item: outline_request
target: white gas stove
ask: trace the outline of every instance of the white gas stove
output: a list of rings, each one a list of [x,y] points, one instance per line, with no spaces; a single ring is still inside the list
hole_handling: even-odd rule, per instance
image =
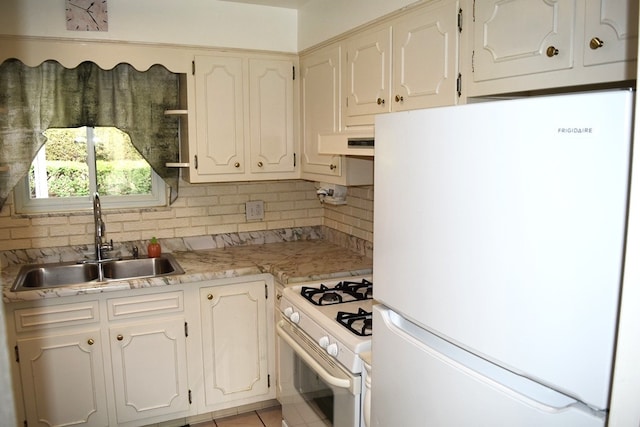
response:
[[[329,282],[311,283],[286,288],[280,301],[280,310],[291,322],[295,324],[331,356],[338,360],[346,369],[353,373],[360,373],[362,369],[362,363],[357,355],[366,351],[370,351],[371,342],[372,283],[369,276]]]
[[[285,288],[279,303],[281,318],[278,324],[278,334],[280,338],[280,359],[281,391],[280,398],[283,410],[283,426],[294,427],[311,425],[361,427],[363,422],[363,412],[364,366],[359,354],[370,351],[372,328],[372,283],[369,275],[327,281],[307,283]]]

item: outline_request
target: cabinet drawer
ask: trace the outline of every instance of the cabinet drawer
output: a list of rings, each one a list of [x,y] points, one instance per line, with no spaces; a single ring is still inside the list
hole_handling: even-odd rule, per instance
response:
[[[174,292],[121,298],[110,299],[107,301],[108,319],[113,320],[122,319],[167,313],[182,312],[184,308],[184,304],[183,291]]]
[[[88,302],[22,309],[16,310],[14,314],[15,323],[17,332],[21,332],[46,328],[78,325],[99,322],[99,305],[97,301],[90,301]]]

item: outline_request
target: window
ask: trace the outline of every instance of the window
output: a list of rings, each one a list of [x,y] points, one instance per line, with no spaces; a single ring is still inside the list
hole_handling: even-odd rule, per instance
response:
[[[100,194],[103,207],[142,207],[166,205],[166,191],[164,182],[153,170],[132,145],[128,135],[116,128],[110,127],[51,128],[44,132],[47,142],[41,149],[32,163],[28,175],[16,187],[16,210],[21,213],[63,211],[91,209],[91,196],[96,191]]]

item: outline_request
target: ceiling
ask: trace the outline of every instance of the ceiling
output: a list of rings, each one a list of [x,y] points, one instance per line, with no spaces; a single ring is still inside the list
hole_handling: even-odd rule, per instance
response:
[[[224,1],[252,4],[260,5],[277,7],[293,9],[299,9],[301,6],[310,1],[311,0],[221,0]]]

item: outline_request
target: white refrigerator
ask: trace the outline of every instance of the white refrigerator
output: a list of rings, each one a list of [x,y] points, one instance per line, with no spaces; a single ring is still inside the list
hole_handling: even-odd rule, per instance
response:
[[[630,166],[633,94],[629,89],[496,101],[379,115],[375,122],[374,300],[372,356],[371,427],[519,426],[604,426],[607,417],[624,253]]]

